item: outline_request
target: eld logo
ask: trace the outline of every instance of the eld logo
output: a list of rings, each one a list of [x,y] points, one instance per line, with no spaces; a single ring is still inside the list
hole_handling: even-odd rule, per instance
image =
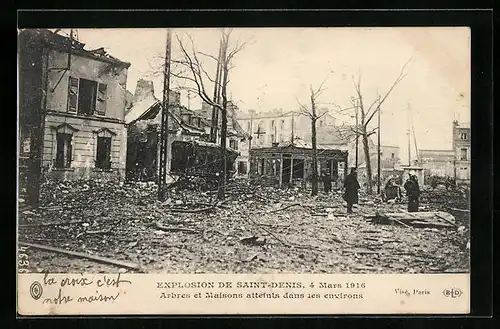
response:
[[[41,297],[43,293],[43,289],[41,285],[38,281],[35,281],[31,284],[30,289],[30,295],[31,295],[33,299],[37,300]]]
[[[443,290],[443,294],[445,297],[456,298],[460,297],[463,293],[461,289],[457,288],[447,288]]]

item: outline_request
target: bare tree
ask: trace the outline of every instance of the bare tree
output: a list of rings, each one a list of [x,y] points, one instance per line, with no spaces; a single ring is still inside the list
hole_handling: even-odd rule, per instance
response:
[[[309,117],[311,121],[311,141],[313,154],[312,157],[312,195],[314,196],[318,194],[318,168],[317,147],[317,143],[316,124],[317,120],[329,112],[326,111],[320,114],[317,113],[317,100],[320,95],[324,90],[323,86],[326,80],[326,78],[316,90],[313,89],[312,84],[310,87],[310,97],[311,107],[309,108],[299,102],[300,110],[301,113]]]
[[[191,82],[191,86],[183,87],[183,89],[195,92],[204,102],[221,112],[221,126],[220,141],[223,162],[220,169],[219,176],[219,180],[218,199],[224,199],[225,195],[225,187],[227,175],[226,145],[227,129],[227,107],[228,103],[227,88],[229,81],[229,72],[232,67],[232,61],[235,55],[243,49],[247,42],[241,42],[237,40],[230,45],[231,29],[221,29],[221,36],[219,57],[200,51],[196,50],[193,38],[189,35],[190,45],[189,49],[177,35],[177,39],[182,55],[181,59],[172,61],[179,70],[171,73],[173,77]],[[213,78],[209,73],[200,59],[200,56],[214,61],[217,65],[217,77]],[[211,84],[215,85],[215,88],[220,90],[221,97],[210,97],[208,88]],[[218,120],[213,124],[218,125]]]
[[[407,74],[406,69],[412,58],[410,58],[402,67],[399,74],[385,94],[381,97],[380,93],[367,108],[361,88],[361,74],[358,73],[357,80],[353,77],[353,83],[355,90],[356,96],[351,99],[351,106],[340,111],[352,110],[353,108],[359,116],[359,121],[357,125],[349,127],[350,129],[355,136],[361,136],[363,148],[366,168],[367,180],[367,193],[372,195],[373,191],[372,172],[371,163],[369,141],[369,137],[378,131],[378,127],[373,128],[369,128],[370,123],[374,117],[380,110],[380,108],[394,89],[404,78]]]

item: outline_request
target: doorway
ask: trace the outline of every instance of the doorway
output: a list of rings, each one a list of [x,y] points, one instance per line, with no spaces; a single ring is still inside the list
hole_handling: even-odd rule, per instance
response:
[[[291,156],[289,155],[283,155],[283,162],[282,167],[283,165],[282,176],[282,185],[285,186],[289,186],[290,182],[291,168]]]

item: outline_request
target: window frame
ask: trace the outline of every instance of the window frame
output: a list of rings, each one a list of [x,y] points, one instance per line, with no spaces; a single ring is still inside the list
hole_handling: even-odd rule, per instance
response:
[[[97,136],[97,141],[96,149],[97,147],[95,162],[95,168],[103,170],[110,170],[111,168],[111,164],[112,142],[112,138],[110,137],[101,136]],[[108,148],[106,154],[105,152],[103,156],[100,150],[100,146]],[[106,158],[104,159],[100,159],[100,155],[104,157]],[[108,141],[105,144],[104,141]]]
[[[73,151],[72,142],[73,135],[63,132],[56,132],[56,153],[55,157],[54,166],[57,169],[67,169],[71,168]],[[60,148],[60,140],[62,143],[62,151]],[[66,153],[63,151],[66,150]]]
[[[73,137],[79,130],[66,123],[63,123],[57,126],[51,126],[50,128],[52,132],[52,144],[51,157],[51,161],[53,168],[60,170],[67,170],[73,168],[72,165],[74,160]],[[68,152],[69,156],[69,166],[57,166],[58,150],[58,141],[57,134],[63,134],[71,136],[69,139],[69,150]]]
[[[108,84],[102,83],[98,81],[74,76],[69,76],[68,81],[67,112],[72,113],[79,115],[92,116],[90,115],[101,116],[106,116],[108,93]],[[93,101],[93,108],[90,107],[91,113],[83,113],[80,109],[80,96],[81,80],[83,80],[95,83],[95,93]],[[73,95],[76,99],[75,106],[72,106],[71,98]],[[76,88],[76,93],[74,89],[71,88]],[[102,97],[100,96],[102,93]]]
[[[113,141],[117,134],[111,130],[107,128],[102,128],[93,132],[94,136],[94,168],[98,170],[109,171],[113,170],[113,163],[112,159],[113,147]],[[98,166],[99,146],[99,138],[104,138],[110,138],[109,157],[108,166],[104,168]]]
[[[467,161],[468,159],[468,149],[466,148],[460,148],[460,161]],[[465,157],[464,155],[465,153]]]

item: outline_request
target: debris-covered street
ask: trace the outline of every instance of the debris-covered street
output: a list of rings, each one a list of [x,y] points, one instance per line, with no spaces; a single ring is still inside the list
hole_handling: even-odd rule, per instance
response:
[[[167,200],[162,203],[156,200],[157,187],[154,183],[116,183],[94,180],[44,184],[42,191],[42,204],[41,208],[21,211],[19,221],[19,240],[29,258],[28,272],[117,272],[174,273],[417,273],[469,272],[469,212],[461,209],[469,202],[464,189],[448,190],[441,186],[431,191],[422,191],[421,211],[444,211],[453,215],[455,224],[444,227],[425,225],[415,227],[393,221],[383,224],[374,219],[377,213],[405,213],[405,203],[382,203],[377,197],[360,194],[360,203],[351,215],[347,216],[340,192],[310,197],[310,191],[260,186],[243,180],[230,182],[225,201],[217,203],[216,192],[202,192],[186,189],[169,189]],[[45,250],[30,244],[63,249],[71,254]],[[88,259],[97,256],[106,259]]]

